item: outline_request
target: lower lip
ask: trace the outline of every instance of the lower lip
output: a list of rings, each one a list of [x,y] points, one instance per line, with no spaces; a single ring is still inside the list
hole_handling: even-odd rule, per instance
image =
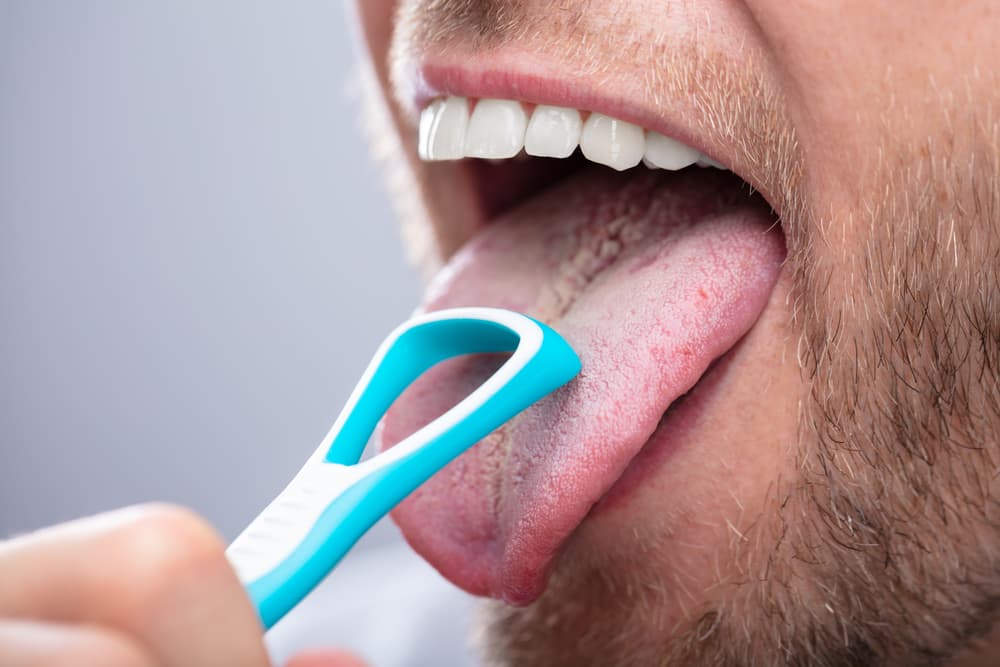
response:
[[[683,435],[701,421],[724,380],[730,371],[735,357],[743,343],[744,338],[722,356],[713,362],[692,389],[671,404],[653,433],[608,492],[597,501],[588,514],[588,518],[598,516],[610,511],[627,507],[645,480],[654,475],[678,449],[676,445]]]

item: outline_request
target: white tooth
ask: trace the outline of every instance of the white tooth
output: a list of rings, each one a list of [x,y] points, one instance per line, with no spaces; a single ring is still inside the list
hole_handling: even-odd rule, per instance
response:
[[[645,167],[652,170],[661,169],[661,168],[652,162],[644,155],[642,161]]]
[[[530,155],[541,157],[566,158],[572,154],[579,143],[583,124],[579,113],[576,109],[539,105],[534,110],[527,128],[524,144],[525,152]]]
[[[527,117],[520,103],[512,100],[482,99],[477,104],[470,119],[465,139],[465,156],[470,157],[500,159],[514,157],[523,148],[527,122]]]
[[[418,151],[419,157],[423,160],[430,160],[431,133],[436,117],[443,104],[443,100],[437,98],[421,112],[420,117],[418,139]]]
[[[462,158],[466,131],[469,121],[469,116],[467,100],[463,97],[448,97],[441,104],[435,113],[433,120],[429,122],[428,140],[427,144],[429,160],[456,160]]]
[[[639,165],[645,151],[644,131],[639,126],[593,112],[584,125],[581,136],[580,144],[583,154],[591,161],[606,165],[620,171]]]
[[[682,169],[696,162],[701,156],[700,152],[680,142],[654,131],[647,131],[646,136],[645,159],[660,168],[672,170]]]
[[[709,157],[703,154],[699,154],[699,157],[697,161],[697,165],[701,167],[713,167],[717,169],[721,169],[725,170],[727,168],[725,166]]]

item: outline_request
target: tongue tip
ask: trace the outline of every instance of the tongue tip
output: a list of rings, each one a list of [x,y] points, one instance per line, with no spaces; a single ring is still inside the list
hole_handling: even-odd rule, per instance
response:
[[[524,572],[522,568],[515,572],[505,571],[488,555],[483,555],[470,561],[466,558],[464,563],[459,563],[454,559],[438,559],[414,546],[415,551],[435,568],[438,573],[461,590],[473,596],[495,599],[505,604],[516,607],[528,606],[538,599],[544,591],[549,576]]]
[[[549,569],[551,565],[551,556],[533,557],[523,554],[512,553],[508,551],[503,562],[497,572],[498,588],[492,596],[511,606],[521,607],[529,605],[539,598],[546,588],[549,577]]]
[[[538,599],[544,591],[548,580],[547,568],[540,562],[537,567],[526,567],[525,559],[516,560],[494,552],[484,544],[478,545],[482,548],[471,549],[467,542],[465,551],[459,552],[452,549],[449,542],[437,543],[433,540],[417,539],[423,533],[406,530],[408,517],[398,509],[391,515],[402,530],[404,538],[412,549],[443,577],[461,590],[473,596],[491,598],[514,607],[528,606]]]
[[[460,572],[450,568],[446,571],[438,570],[447,580],[468,594],[478,597],[490,598],[514,607],[524,607],[531,604],[540,597],[544,590],[547,577],[538,578],[534,577],[515,584],[500,579],[493,573],[486,571],[477,573],[467,570]]]
[[[513,607],[523,607],[528,606],[536,601],[544,591],[546,578],[514,585],[507,582],[498,582],[496,578],[491,576],[468,576],[468,569],[464,574],[457,572],[453,569],[443,570],[436,570],[455,586],[472,596],[493,599]]]
[[[544,580],[542,583],[516,587],[508,586],[504,586],[499,593],[491,596],[499,600],[508,605],[516,607],[524,607],[531,604],[540,597],[544,589]]]
[[[412,530],[413,525],[421,525],[421,511],[413,506],[412,501],[406,501],[390,514],[400,529],[404,538],[414,552],[435,569],[441,576],[466,593],[478,597],[487,597],[508,602],[508,593],[502,577],[500,559],[488,541],[464,540],[451,540],[443,538],[435,531]],[[510,599],[515,600],[524,600],[524,595],[519,589]]]

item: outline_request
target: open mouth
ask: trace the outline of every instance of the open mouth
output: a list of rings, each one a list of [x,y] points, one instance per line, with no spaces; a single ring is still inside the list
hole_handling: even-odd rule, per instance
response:
[[[426,93],[419,103],[418,151],[423,161],[449,161],[480,216],[476,229],[429,288],[425,309],[472,305],[508,307],[545,320],[565,336],[582,357],[583,371],[578,380],[533,407],[448,467],[400,506],[394,515],[413,547],[456,584],[470,592],[524,605],[539,597],[567,539],[598,509],[627,502],[630,490],[675,454],[671,434],[684,425],[721,375],[732,371],[741,341],[763,312],[780,272],[785,250],[777,215],[766,200],[720,162],[679,139],[603,113],[522,100]],[[387,448],[441,413],[487,377],[496,366],[486,358],[453,361],[432,370],[406,393],[387,415],[381,443]]]

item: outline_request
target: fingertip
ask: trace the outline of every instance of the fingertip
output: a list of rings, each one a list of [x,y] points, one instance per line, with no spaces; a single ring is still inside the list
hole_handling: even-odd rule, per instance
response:
[[[285,667],[368,667],[368,663],[355,655],[339,649],[315,649],[299,653],[286,663]]]
[[[138,642],[111,629],[32,620],[0,619],[0,665],[9,666],[17,665],[38,667],[72,665],[76,667],[153,667],[157,664]]]

